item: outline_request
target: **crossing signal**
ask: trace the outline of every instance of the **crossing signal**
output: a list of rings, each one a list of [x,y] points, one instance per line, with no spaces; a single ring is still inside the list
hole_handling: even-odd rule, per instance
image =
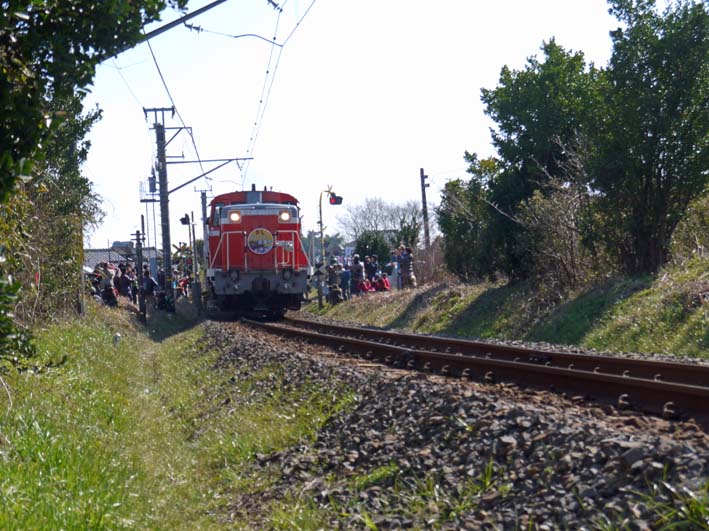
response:
[[[330,191],[329,202],[332,205],[338,205],[342,204],[343,199],[342,196],[337,195],[331,192]]]

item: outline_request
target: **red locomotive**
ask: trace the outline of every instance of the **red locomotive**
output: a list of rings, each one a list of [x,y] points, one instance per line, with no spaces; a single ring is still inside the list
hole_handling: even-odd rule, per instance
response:
[[[298,200],[289,194],[264,190],[258,192],[253,185],[251,191],[232,192],[216,196],[212,201],[208,226],[207,282],[213,298],[221,310],[233,312],[238,315],[248,311],[266,312],[278,317],[283,315],[287,309],[298,310],[307,287],[310,264],[302,243]]]

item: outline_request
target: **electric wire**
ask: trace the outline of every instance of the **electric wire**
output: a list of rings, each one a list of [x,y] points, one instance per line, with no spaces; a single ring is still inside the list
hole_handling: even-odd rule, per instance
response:
[[[116,70],[121,78],[126,87],[140,108],[144,108],[144,107],[127,81],[125,77],[122,72],[122,67],[119,67],[115,60],[116,59],[112,59],[113,66]]]
[[[313,6],[317,0],[313,0],[310,4],[281,45],[266,94],[265,101],[263,96],[265,87],[268,82],[268,76],[270,72],[270,66],[273,54],[273,45],[269,56],[268,65],[257,112],[257,116],[252,133],[247,151],[247,156],[253,157],[256,142],[261,128],[278,67],[284,47],[293,35]],[[243,189],[250,165],[250,160],[247,160],[241,171],[241,180]],[[277,38],[278,24],[280,20],[280,14],[285,7],[287,0],[286,0],[281,8],[276,23],[273,41],[274,45]]]
[[[193,31],[195,31],[198,33],[206,33],[230,38],[235,39],[247,37],[252,37],[257,38],[276,46],[281,47],[284,45],[276,43],[272,40],[257,34],[241,34],[235,35],[202,28],[204,27],[189,24],[185,22],[184,26]]]
[[[265,93],[270,95],[270,89],[266,92],[266,87],[268,83],[272,60],[273,60],[274,46],[271,46],[265,75],[257,108],[256,114],[246,152],[246,157],[253,156],[253,152],[260,128],[260,124],[267,104],[267,98],[264,100]],[[243,190],[250,161],[247,160],[241,170],[241,185]],[[281,12],[279,12],[275,23],[273,42],[275,43],[277,37],[278,27],[280,20]],[[275,77],[276,68],[271,76],[271,86]],[[283,49],[282,46],[279,50],[279,60]]]
[[[202,174],[206,173],[205,172],[191,128],[188,128],[179,111],[175,103],[159,65],[154,52],[150,43],[150,41],[146,41],[158,73],[167,94],[175,113],[183,127],[189,134]],[[209,180],[209,177],[205,176],[205,180]]]
[[[311,3],[302,16],[293,28],[288,37],[284,40],[283,45],[284,46],[285,46],[292,36],[303,20],[307,15],[315,3],[316,0],[312,0],[312,2]]]

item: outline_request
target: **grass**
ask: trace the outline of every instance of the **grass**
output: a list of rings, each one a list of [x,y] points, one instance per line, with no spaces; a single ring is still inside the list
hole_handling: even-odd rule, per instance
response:
[[[231,384],[223,369],[215,370],[224,350],[207,338],[205,326],[162,315],[145,331],[124,310],[90,306],[87,318],[54,324],[37,333],[37,348],[44,360],[65,360],[60,366],[3,375],[0,403],[0,530],[198,529],[213,530],[249,527],[249,515],[239,522],[232,517],[234,496],[264,491],[279,477],[275,470],[257,477],[245,471],[255,455],[286,448],[304,439],[309,439],[330,415],[349,404],[353,396],[344,390],[333,397],[311,383],[294,388],[272,371],[250,374],[248,378]],[[271,391],[255,400],[242,400],[250,391],[267,387]],[[264,502],[262,510],[268,517],[270,504]],[[258,386],[254,382],[267,379],[268,386]]]
[[[350,406],[355,397],[345,389],[329,391],[314,382],[291,383],[276,365],[240,372],[224,358],[224,346],[212,340],[205,325],[159,314],[146,331],[122,310],[91,306],[85,319],[58,322],[36,332],[37,357],[31,370],[4,370],[0,384],[0,530],[155,529],[323,529],[334,519],[357,517],[368,529],[376,529],[377,517],[356,504],[324,506],[296,493],[279,496],[273,489],[281,480],[278,466],[252,466],[257,456],[282,450],[312,439],[329,417]],[[555,339],[612,350],[645,350],[709,357],[709,274],[706,260],[695,260],[652,278],[610,280],[552,306],[535,298],[530,286],[439,284],[405,292],[373,294],[322,311],[327,316],[420,331],[491,337]],[[415,481],[393,463],[372,470],[358,471],[347,481],[355,493],[376,485],[408,498],[411,514],[425,514],[434,528],[473,508],[480,496],[495,489],[504,497],[507,486],[498,484],[498,474],[490,467],[455,491],[447,492],[434,476]],[[652,488],[645,502],[655,512],[657,529],[708,529],[709,485],[694,493],[663,484]],[[240,514],[234,499],[255,499],[252,514]],[[622,529],[622,522],[598,521],[599,528]]]
[[[390,463],[389,465],[378,467],[367,473],[357,476],[352,479],[352,485],[355,491],[361,491],[371,486],[393,481],[400,472],[399,466],[394,463]]]
[[[513,285],[484,283],[469,285],[453,282],[424,286],[416,290],[369,294],[333,307],[326,304],[322,310],[317,309],[317,303],[312,303],[303,309],[331,318],[354,321],[386,328],[395,327],[423,333],[437,333],[476,338],[495,338],[536,341],[583,346],[604,350],[675,354],[709,359],[709,259],[695,258],[682,264],[669,266],[657,276],[611,278],[565,295],[559,300],[559,294],[551,296],[531,283]]]
[[[328,528],[330,512],[320,507],[314,501],[297,499],[291,495],[286,497],[283,501],[274,505],[271,515],[268,520],[269,528],[278,531],[320,531]]]
[[[707,298],[709,291],[709,277],[707,260],[696,259],[681,268],[669,268],[647,288],[637,292],[613,307],[599,324],[582,339],[581,344],[600,349],[653,352],[684,355],[694,357],[709,358],[709,306]]]

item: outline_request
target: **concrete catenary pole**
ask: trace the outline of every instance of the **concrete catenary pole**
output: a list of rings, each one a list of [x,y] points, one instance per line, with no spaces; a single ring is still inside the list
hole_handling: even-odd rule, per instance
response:
[[[429,184],[425,182],[428,176],[424,174],[424,169],[420,168],[421,189],[422,197],[422,210],[424,223],[424,227],[425,247],[427,252],[430,248],[430,240],[429,227],[427,206],[426,193],[426,188]]]
[[[174,310],[174,298],[171,256],[171,247],[168,186],[164,116],[165,112],[174,112],[174,107],[168,108],[156,108],[144,109],[144,114],[153,113],[154,117],[153,127],[156,135],[159,193],[161,224],[163,264],[165,276],[165,283],[164,288],[169,310]]]

